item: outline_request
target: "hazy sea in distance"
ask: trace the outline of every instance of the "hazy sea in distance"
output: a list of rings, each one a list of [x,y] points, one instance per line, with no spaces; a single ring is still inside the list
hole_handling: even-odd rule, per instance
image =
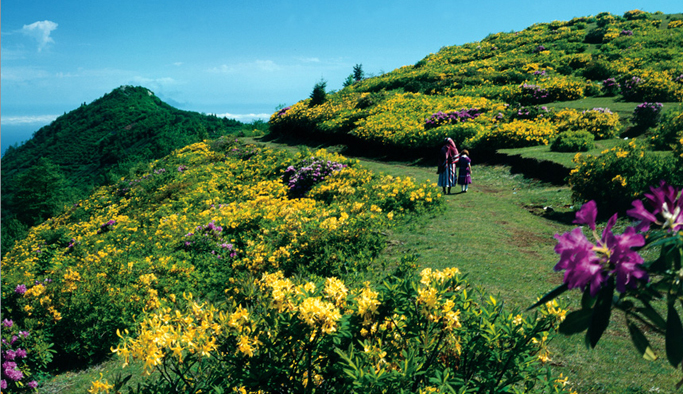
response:
[[[3,105],[0,117],[0,137],[1,153],[3,157],[8,147],[15,144],[19,145],[32,137],[34,133],[42,127],[50,124],[54,120],[65,112],[52,108],[32,108],[10,107]],[[271,105],[257,104],[228,104],[224,105],[212,105],[202,109],[175,107],[180,109],[227,117],[246,123],[259,119],[267,121],[271,114],[275,112],[276,104]],[[68,112],[77,108],[77,106],[67,111]]]

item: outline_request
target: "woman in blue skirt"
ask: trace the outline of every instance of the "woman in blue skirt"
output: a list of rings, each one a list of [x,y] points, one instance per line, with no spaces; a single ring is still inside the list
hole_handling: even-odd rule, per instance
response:
[[[439,161],[439,166],[437,172],[439,176],[437,185],[443,187],[443,194],[450,194],[451,187],[457,185],[456,165],[459,159],[459,156],[457,148],[454,142],[451,138],[446,138],[440,150]]]

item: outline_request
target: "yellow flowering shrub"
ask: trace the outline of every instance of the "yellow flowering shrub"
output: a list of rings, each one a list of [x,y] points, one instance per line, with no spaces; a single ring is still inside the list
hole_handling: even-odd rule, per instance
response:
[[[272,392],[272,387],[285,388],[291,392],[319,391],[332,386],[339,390],[351,389],[366,393],[372,386],[391,393],[408,386],[415,390],[429,390],[433,377],[449,370],[449,387],[464,392],[500,386],[499,373],[505,373],[509,380],[507,384],[545,384],[556,393],[566,393],[561,377],[548,380],[547,364],[553,359],[547,344],[567,312],[554,301],[542,306],[535,316],[526,316],[505,311],[495,298],[482,294],[472,297],[472,290],[456,267],[443,270],[424,269],[419,275],[407,271],[403,276],[388,275],[378,286],[366,282],[349,289],[342,279],[332,277],[313,280],[286,277],[282,272],[266,273],[258,277],[247,275],[230,283],[225,294],[234,294],[218,306],[200,302],[187,295],[178,306],[164,307],[144,319],[137,328],[137,334],[124,333],[122,342],[114,349],[125,367],[132,359],[141,360],[147,372],[163,372],[150,376],[144,384],[162,391],[173,388],[192,392],[205,391],[214,385],[236,392]],[[463,370],[477,379],[463,379]],[[106,382],[96,381],[92,387],[102,387]]]

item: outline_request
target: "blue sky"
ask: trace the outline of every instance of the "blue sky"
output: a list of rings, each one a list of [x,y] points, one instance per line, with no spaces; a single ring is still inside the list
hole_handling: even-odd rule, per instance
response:
[[[328,89],[339,90],[355,64],[362,64],[366,73],[379,74],[417,61],[442,47],[481,40],[491,33],[524,29],[533,23],[565,20],[606,11],[620,15],[632,9],[670,13],[683,11],[680,0],[557,1],[383,1],[359,0],[330,2],[326,1],[167,0],[163,1],[135,0],[4,0],[1,4],[1,58],[0,120],[2,131],[2,152],[12,143],[30,138],[31,133],[60,115],[98,98],[121,85],[139,85],[149,88],[163,100],[181,109],[224,115],[247,121],[259,115],[268,116],[281,104],[291,104],[308,96],[314,84],[322,79],[326,80]]]

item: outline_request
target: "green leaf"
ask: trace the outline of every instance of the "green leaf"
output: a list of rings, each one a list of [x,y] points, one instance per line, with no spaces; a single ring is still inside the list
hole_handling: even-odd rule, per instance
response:
[[[581,303],[582,308],[585,309],[590,309],[594,306],[596,299],[596,298],[591,296],[590,293],[590,286],[587,286],[582,296]]]
[[[672,366],[677,367],[683,360],[683,326],[673,303],[669,303],[668,307],[666,331],[665,343],[667,358]]]
[[[593,348],[596,346],[599,340],[609,324],[614,288],[614,278],[610,278],[605,284],[598,294],[597,301],[592,313],[591,321],[586,334],[586,344]]]
[[[555,298],[561,294],[568,290],[568,284],[564,283],[551,291],[545,295],[538,301],[533,305],[528,308],[527,307],[527,311],[535,308]]]
[[[633,323],[627,319],[627,324],[632,341],[638,351],[645,360],[653,361],[657,359],[657,356],[651,348],[649,342],[638,326]]]
[[[636,308],[635,311],[645,317],[654,325],[662,330],[666,330],[666,322],[657,311],[653,309],[650,305],[646,305],[646,307]]]
[[[593,311],[592,309],[579,309],[581,310],[574,311],[568,314],[563,322],[559,325],[559,332],[566,335],[571,335],[582,332],[588,328],[590,324]]]

